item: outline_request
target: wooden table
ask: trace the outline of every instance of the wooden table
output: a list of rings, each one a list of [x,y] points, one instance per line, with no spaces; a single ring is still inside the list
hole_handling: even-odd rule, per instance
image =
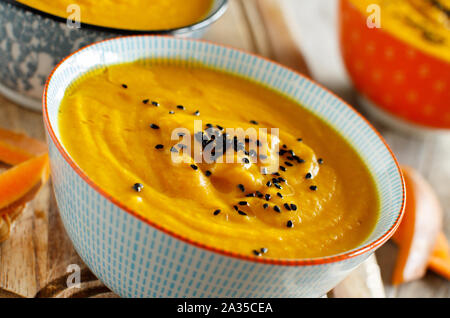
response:
[[[355,98],[355,94],[344,72],[337,49],[335,34],[336,30],[335,0],[279,0],[284,14],[266,10],[258,1],[271,1],[269,0],[231,0],[229,9],[222,19],[214,25],[204,38],[259,54],[307,72],[293,39],[300,44],[313,78],[330,88],[350,103],[358,108]],[[27,207],[16,223],[9,240],[0,245],[0,297],[111,297],[115,296],[85,267],[73,248],[64,230],[58,214],[50,184],[47,184],[36,199]],[[445,211],[445,232],[450,238],[450,136],[446,135],[419,138],[401,134],[380,124],[375,123],[392,148],[401,163],[417,168],[429,181],[435,187]],[[386,291],[387,297],[450,297],[450,283],[429,272],[424,279],[394,288],[389,283],[396,251],[394,244],[388,243],[377,252]],[[41,114],[26,110],[0,96],[0,126],[24,132],[39,139],[44,139],[44,132]],[[66,289],[67,270],[68,264],[79,264],[82,269],[82,289]],[[284,24],[289,25],[290,32],[279,32]]]

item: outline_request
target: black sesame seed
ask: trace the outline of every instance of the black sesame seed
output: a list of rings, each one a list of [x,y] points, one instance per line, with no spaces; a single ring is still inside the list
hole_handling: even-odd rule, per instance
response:
[[[209,177],[209,175],[210,177],[212,173],[208,170],[205,171],[205,176]]]
[[[261,256],[261,253],[259,251],[255,250],[253,250],[253,254],[256,256]]]
[[[154,147],[157,149],[163,149],[164,147],[164,145],[160,144],[158,144]]]
[[[278,182],[286,182],[286,180],[284,178],[280,177],[278,178]]]
[[[306,179],[312,179],[312,174],[308,172],[305,176]]]
[[[281,147],[285,149],[287,148],[287,145],[285,144]]]
[[[322,158],[319,158],[318,161],[319,164],[323,164],[323,162],[324,162]]]
[[[159,107],[159,103],[156,101],[152,101],[151,104],[156,107]]]
[[[262,248],[260,249],[261,253],[266,254],[268,251],[268,249],[266,248]]]
[[[218,209],[214,211],[214,215],[218,215],[218,214],[222,212],[220,211],[222,210]]]
[[[248,215],[244,212],[240,210],[238,210],[238,214],[245,216],[246,216]]]
[[[277,192],[277,195],[281,198],[283,198],[283,195],[279,192]]]
[[[279,176],[281,175],[277,172],[273,172],[275,173],[273,173],[271,174],[275,176]]]
[[[247,164],[251,163],[250,162],[248,158],[244,158],[242,159],[243,163]]]
[[[262,145],[260,141],[261,140],[256,140],[256,144],[258,147]]]
[[[280,156],[283,156],[286,152],[287,151],[282,149],[278,152]]]
[[[200,114],[199,110],[198,110],[192,114],[195,116],[199,116]]]
[[[298,138],[297,141],[302,142],[304,140],[302,138]]]
[[[287,161],[285,161],[285,163],[287,166],[292,167],[293,165],[293,164]]]
[[[254,120],[251,120],[250,123],[256,125],[258,125],[258,122]]]
[[[171,152],[176,153],[179,151],[174,147],[171,147],[170,150]]]
[[[264,205],[263,203],[263,208],[266,209],[267,209],[269,205],[266,203]]]
[[[280,166],[280,170],[284,172],[286,171],[286,168],[284,166]]]
[[[280,209],[276,204],[273,208],[275,212],[279,213],[282,211]]]
[[[254,193],[253,193],[246,194],[246,197],[254,197],[257,195]]]
[[[129,87],[125,84],[122,84],[122,87],[126,89],[127,88]]]
[[[198,166],[194,165],[196,164],[191,164],[190,167],[194,170],[198,170]]]
[[[313,185],[309,187],[311,189],[309,190],[316,191],[317,190],[317,186]]]
[[[270,181],[269,180],[266,184],[267,187],[271,187],[272,186],[272,182]]]
[[[288,203],[285,203],[284,206],[286,210],[291,211],[291,207],[290,206]]]
[[[294,151],[292,149],[288,151],[291,155],[291,156],[295,157],[296,156]]]
[[[233,207],[237,212],[239,210],[237,205],[234,205]]]
[[[152,123],[150,126],[152,129],[158,129],[161,128],[157,125]]]
[[[175,112],[173,111],[169,111],[169,114],[175,114]]]
[[[141,192],[144,187],[143,184],[139,183],[135,183],[133,186],[133,189],[137,192]]]
[[[298,163],[305,163],[305,160],[300,158],[297,156],[294,157]]]
[[[267,202],[268,201],[271,199],[271,195],[269,194],[265,194],[265,198]]]
[[[292,221],[290,219],[287,223],[287,227],[290,228],[294,227],[294,225]]]
[[[210,123],[208,123],[207,122],[206,127],[211,128],[214,126]]]
[[[277,183],[274,183],[274,186],[279,189],[282,189],[282,186]]]
[[[215,126],[221,131],[225,130],[224,129],[222,126],[218,125]]]
[[[247,136],[247,138],[245,138],[245,142],[248,143],[250,142],[250,140]]]
[[[297,206],[294,204],[290,204],[290,206],[291,210],[296,211],[297,210]]]
[[[149,100],[150,99],[145,99],[141,102],[144,104],[148,104]]]
[[[242,192],[245,192],[245,188],[242,184],[238,184],[237,188],[238,187]]]
[[[242,206],[248,206],[249,205],[247,201],[239,201],[238,204]]]
[[[185,107],[181,105],[177,105],[177,108],[183,110],[185,109]]]

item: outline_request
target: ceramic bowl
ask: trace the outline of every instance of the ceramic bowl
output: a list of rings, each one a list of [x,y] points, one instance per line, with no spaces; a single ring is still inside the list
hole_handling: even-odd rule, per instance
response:
[[[25,107],[41,111],[41,98],[45,82],[51,71],[61,59],[82,47],[94,42],[124,34],[165,34],[183,37],[201,37],[208,27],[220,17],[226,10],[228,0],[216,0],[208,16],[200,22],[181,28],[157,31],[138,31],[108,28],[82,23],[80,29],[68,27],[66,19],[48,14],[21,4],[13,0],[0,0],[0,93],[17,103]]]
[[[411,133],[438,131],[450,132],[450,63],[416,48],[391,34],[382,28],[367,28],[367,17],[347,0],[341,0],[339,5],[340,45],[342,56],[347,70],[354,85],[360,94],[361,105],[373,116],[383,122]]]
[[[360,264],[391,236],[400,222],[404,207],[405,194],[403,178],[395,158],[379,134],[353,109],[337,97],[309,79],[276,63],[241,51],[202,41],[153,36],[136,36],[108,40],[88,46],[71,55],[58,65],[49,78],[43,95],[43,111],[48,140],[53,182],[57,202],[64,225],[78,253],[91,270],[110,288],[119,295],[129,297],[315,297],[323,295],[335,286],[349,273]],[[311,259],[269,259],[235,254],[192,241],[181,233],[175,233],[144,218],[109,195],[83,172],[67,151],[61,141],[58,123],[58,110],[65,91],[78,76],[106,65],[135,61],[149,58],[163,58],[175,60],[182,60],[186,63],[197,63],[238,74],[274,89],[286,95],[329,124],[355,148],[369,169],[375,181],[380,204],[380,217],[373,232],[364,243],[354,249],[341,254]]]

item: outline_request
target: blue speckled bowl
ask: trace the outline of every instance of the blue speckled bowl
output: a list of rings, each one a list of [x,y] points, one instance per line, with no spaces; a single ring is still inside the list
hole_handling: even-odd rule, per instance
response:
[[[64,57],[82,47],[94,42],[124,34],[162,34],[197,38],[201,37],[208,27],[224,13],[227,7],[228,0],[216,0],[208,16],[200,22],[181,28],[156,31],[139,31],[107,28],[82,23],[80,29],[74,29],[67,27],[66,20],[23,5],[13,0],[0,0],[0,93],[25,107],[41,111],[41,98],[45,82],[51,71]]]
[[[167,37],[137,36],[108,40],[88,46],[65,59],[54,71],[50,77],[43,96],[43,110],[48,142],[53,183],[57,202],[64,225],[78,253],[91,270],[110,288],[119,295],[130,297],[317,297],[325,294],[392,236],[400,221],[404,209],[405,195],[403,178],[395,158],[379,134],[354,110],[333,94],[303,76],[277,64],[250,54],[205,42]],[[243,255],[210,247],[185,237],[183,233],[175,233],[141,216],[111,196],[85,174],[71,157],[61,141],[58,123],[58,111],[66,89],[81,75],[107,65],[161,57],[189,64],[198,63],[244,76],[285,94],[330,125],[350,143],[361,156],[374,178],[380,204],[380,216],[375,228],[366,241],[354,249],[340,254],[310,259],[272,259]]]

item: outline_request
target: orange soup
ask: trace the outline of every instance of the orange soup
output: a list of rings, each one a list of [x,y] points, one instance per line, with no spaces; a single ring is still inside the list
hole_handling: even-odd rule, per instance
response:
[[[66,93],[60,108],[59,127],[63,143],[75,161],[95,183],[125,205],[149,220],[173,232],[197,242],[220,249],[260,257],[290,259],[321,257],[348,251],[363,243],[372,231],[378,218],[379,205],[376,187],[370,173],[356,152],[343,138],[324,122],[290,99],[268,88],[240,77],[201,66],[185,66],[155,61],[145,61],[106,67],[77,79]]]

